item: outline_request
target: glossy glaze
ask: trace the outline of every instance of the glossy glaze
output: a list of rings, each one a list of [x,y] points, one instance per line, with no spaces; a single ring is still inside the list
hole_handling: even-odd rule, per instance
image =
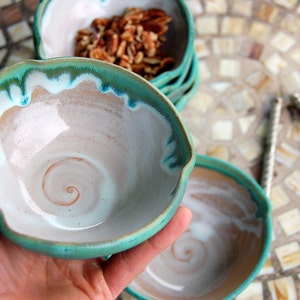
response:
[[[261,260],[266,253],[265,248],[269,243],[268,236],[270,228],[265,224],[268,217],[268,209],[265,216],[261,214],[262,207],[266,204],[263,195],[261,199],[253,201],[253,197],[248,190],[239,184],[234,179],[223,174],[218,171],[197,166],[193,171],[187,185],[187,189],[183,199],[183,204],[189,207],[193,213],[193,218],[189,228],[175,243],[150,263],[144,272],[130,284],[129,291],[141,299],[208,299],[213,300],[226,298],[242,286],[249,278],[254,271],[258,271],[257,265],[261,265]],[[258,204],[261,200],[263,204]]]
[[[34,37],[36,54],[37,58],[50,58],[74,55],[75,40],[78,30],[90,26],[91,22],[97,17],[106,17],[110,18],[114,15],[121,15],[127,7],[154,8],[159,8],[163,9],[173,18],[167,34],[166,43],[163,49],[167,55],[174,58],[175,64],[173,69],[158,76],[151,81],[157,88],[161,88],[177,78],[189,66],[189,62],[194,50],[194,25],[192,16],[188,7],[184,0],[165,1],[157,0],[126,0],[122,1],[116,0],[75,0],[66,0],[62,1],[58,0],[44,0],[39,3],[36,11],[34,21]],[[67,16],[65,12],[68,12]]]
[[[157,101],[161,96],[155,89],[151,97],[151,85],[133,74],[126,78],[128,73],[111,65],[82,59],[59,60],[56,70],[51,62],[33,63],[22,78],[22,85],[17,85],[12,78],[8,89],[4,81],[0,90],[0,161],[1,165],[0,172],[1,181],[0,188],[1,209],[7,224],[13,232],[54,243],[92,243],[113,241],[139,231],[164,212],[169,210],[182,174],[182,163],[178,150],[185,142],[176,138],[173,127],[178,120],[175,113],[171,118],[168,100]],[[117,74],[119,78],[109,86],[105,77],[111,70],[113,79]],[[119,86],[127,84],[136,90],[121,91]],[[137,84],[141,83],[144,90],[139,93],[133,83]],[[20,218],[14,218],[16,211],[20,212]],[[156,109],[156,105],[161,106],[162,114]],[[147,235],[139,234],[139,238],[144,239]],[[178,194],[177,206],[181,198]],[[144,100],[142,93],[149,99]],[[159,220],[159,228],[163,225]]]

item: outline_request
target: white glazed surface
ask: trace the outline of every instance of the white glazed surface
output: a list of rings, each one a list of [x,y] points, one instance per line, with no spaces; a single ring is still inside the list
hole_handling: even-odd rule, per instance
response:
[[[163,9],[175,20],[169,31],[169,40],[172,45],[166,45],[166,49],[176,62],[180,62],[185,51],[187,34],[185,26],[176,1],[146,0],[83,0],[79,1],[69,0],[52,0],[47,7],[47,13],[44,15],[41,30],[41,35],[44,45],[45,58],[68,56],[73,56],[75,47],[75,37],[79,29],[89,27],[94,18],[101,17],[111,17],[114,15],[121,15],[127,7],[138,7],[147,9],[155,7]]]
[[[22,98],[22,92],[17,85],[11,86],[10,95],[4,92],[0,92],[0,170],[0,189],[1,209],[10,228],[16,232],[51,241],[64,242],[98,242],[104,240],[111,240],[140,228],[152,220],[167,207],[171,197],[170,193],[177,183],[180,175],[178,170],[170,167],[163,161],[171,155],[175,145],[169,141],[172,131],[166,120],[152,108],[141,102],[132,107],[127,103],[128,95],[118,95],[111,90],[101,94],[98,88],[101,84],[98,79],[87,73],[73,81],[67,72],[59,78],[49,80],[43,73],[35,72],[28,76],[24,85],[28,98]]]
[[[198,175],[193,171],[188,183],[186,192],[182,203],[191,208],[193,215],[192,223],[187,231],[170,247],[150,263],[145,271],[132,282],[130,286],[133,290],[150,299],[222,299],[240,285],[247,277],[257,262],[257,258],[261,250],[263,233],[263,221],[255,218],[257,207],[246,190],[242,188],[234,181],[215,171],[197,168]]]

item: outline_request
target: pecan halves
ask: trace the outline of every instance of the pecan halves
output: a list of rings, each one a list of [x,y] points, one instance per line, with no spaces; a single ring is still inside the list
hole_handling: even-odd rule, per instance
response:
[[[166,41],[166,33],[168,29],[168,24],[172,20],[163,10],[156,8],[152,8],[147,10],[139,8],[129,7],[124,12],[122,16],[114,16],[110,19],[106,18],[98,18],[94,19],[91,25],[91,29],[85,29],[78,31],[75,48],[75,55],[97,59],[117,64],[142,76],[149,80],[166,70],[171,69],[174,63],[173,58],[165,55],[161,51],[163,43]]]

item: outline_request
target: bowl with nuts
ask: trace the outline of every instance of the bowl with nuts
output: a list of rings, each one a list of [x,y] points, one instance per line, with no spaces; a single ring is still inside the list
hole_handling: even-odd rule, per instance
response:
[[[193,19],[185,0],[164,1],[158,0],[106,0],[102,1],[96,0],[44,0],[39,2],[35,13],[34,24],[34,40],[37,59],[44,59],[57,57],[74,56],[103,60],[120,66],[138,74],[148,80],[159,89],[168,88],[172,91],[176,88],[176,84],[180,84],[192,65],[194,49],[194,28]]]
[[[171,219],[182,199],[189,174],[193,167],[195,159],[194,151],[189,134],[171,101],[148,81],[140,76],[121,67],[99,60],[72,57],[41,60],[26,60],[2,70],[0,76],[0,231],[17,244],[37,252],[56,257],[79,259],[111,255],[137,245],[156,233]]]

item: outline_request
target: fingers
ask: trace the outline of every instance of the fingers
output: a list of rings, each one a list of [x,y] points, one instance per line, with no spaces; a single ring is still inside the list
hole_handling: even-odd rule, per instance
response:
[[[116,298],[123,290],[138,274],[142,272],[153,258],[173,243],[187,228],[191,220],[192,215],[190,210],[186,207],[182,206],[178,210],[170,222],[156,235],[145,242],[131,249],[113,256],[103,265],[103,274],[107,284],[109,287],[114,298]]]

